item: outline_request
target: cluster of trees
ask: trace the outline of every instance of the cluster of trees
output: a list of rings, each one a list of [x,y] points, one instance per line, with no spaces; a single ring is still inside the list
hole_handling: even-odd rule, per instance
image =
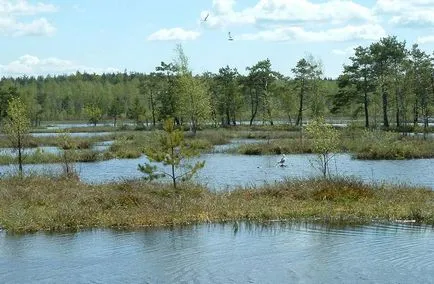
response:
[[[4,117],[8,99],[19,95],[28,107],[30,117],[33,125],[38,125],[43,121],[76,120],[87,120],[91,123],[95,124],[102,119],[112,119],[115,125],[119,119],[129,119],[139,123],[154,125],[172,117],[177,124],[189,124],[194,132],[198,124],[205,121],[216,126],[234,125],[243,122],[253,124],[262,122],[272,124],[276,121],[295,122],[293,117],[297,117],[297,124],[301,124],[303,112],[327,112],[331,105],[330,99],[337,89],[335,82],[321,78],[322,74],[321,65],[313,58],[302,59],[294,69],[295,78],[286,77],[272,69],[271,61],[266,59],[246,68],[247,74],[240,74],[237,69],[228,66],[220,68],[218,73],[207,72],[197,75],[193,75],[181,46],[176,49],[177,55],[175,61],[168,63],[163,62],[148,74],[139,73],[95,74],[78,73],[71,75],[7,78],[0,79],[0,102],[0,115]]]
[[[344,66],[344,70],[337,80],[324,79],[321,61],[309,56],[301,59],[291,68],[292,78],[273,70],[270,59],[262,60],[246,68],[245,75],[228,66],[220,68],[217,73],[207,72],[194,76],[181,46],[177,46],[176,59],[169,63],[162,62],[150,74],[138,73],[94,74],[78,73],[71,75],[7,78],[0,79],[0,119],[6,116],[7,102],[13,97],[19,96],[26,105],[33,125],[39,125],[41,121],[70,120],[87,120],[94,124],[103,119],[112,119],[115,126],[119,119],[130,119],[139,124],[155,125],[170,117],[178,124],[188,124],[193,132],[204,122],[219,126],[235,125],[241,122],[252,124],[261,123],[273,124],[282,122],[301,126],[307,119],[321,116],[330,117],[337,116],[341,117],[364,118],[365,127],[401,125],[422,122],[427,126],[433,111],[434,91],[434,78],[433,57],[413,45],[411,49],[406,49],[406,44],[391,36],[365,47],[356,47],[354,56],[350,57],[350,64]]]
[[[365,126],[369,127],[372,120],[372,112],[374,112],[374,124],[376,121],[377,113],[381,113],[383,126],[387,128],[394,122],[398,128],[409,123],[416,124],[422,120],[424,128],[428,127],[429,120],[434,110],[434,57],[421,50],[416,43],[408,50],[405,41],[399,42],[395,36],[390,36],[365,47],[360,46],[355,49],[355,55],[350,58],[350,63],[344,66],[343,74],[338,79],[339,91],[335,94],[333,111],[337,112],[350,107],[355,113],[362,112],[364,116]]]

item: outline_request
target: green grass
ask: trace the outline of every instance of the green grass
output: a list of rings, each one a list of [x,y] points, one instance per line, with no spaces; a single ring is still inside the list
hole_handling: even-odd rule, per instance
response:
[[[427,189],[384,185],[370,186],[354,180],[291,180],[278,184],[254,188],[243,188],[217,193],[195,184],[181,184],[178,190],[171,189],[170,185],[135,181],[95,185],[84,184],[75,179],[38,177],[34,176],[22,179],[12,177],[0,180],[0,226],[11,232],[53,231],[76,230],[88,228],[108,228],[119,227],[131,229],[152,226],[169,226],[196,223],[244,220],[256,221],[283,220],[340,223],[366,223],[377,221],[414,220],[421,223],[434,224],[434,192]]]

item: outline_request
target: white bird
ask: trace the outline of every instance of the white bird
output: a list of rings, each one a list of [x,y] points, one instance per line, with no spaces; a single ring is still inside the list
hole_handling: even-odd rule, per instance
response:
[[[229,41],[233,41],[234,40],[231,34],[231,32],[228,32],[228,39]]]
[[[283,154],[280,160],[277,164],[281,167],[285,167],[286,158],[285,154]]]

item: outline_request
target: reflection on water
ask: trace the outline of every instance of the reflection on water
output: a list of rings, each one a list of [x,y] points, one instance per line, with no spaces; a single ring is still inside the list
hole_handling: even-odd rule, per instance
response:
[[[393,224],[380,224],[356,227],[325,227],[320,225],[275,223],[263,225],[240,223],[234,231],[234,223],[223,225],[201,225],[183,228],[135,231],[120,231],[100,230],[63,234],[48,234],[42,233],[20,236],[0,234],[0,283],[67,283],[71,282],[126,283],[361,283],[432,283],[434,267],[434,231],[428,227]]]

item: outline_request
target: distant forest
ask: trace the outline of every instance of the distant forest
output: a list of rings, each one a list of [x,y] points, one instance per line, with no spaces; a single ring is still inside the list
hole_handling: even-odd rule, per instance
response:
[[[3,77],[0,81],[0,118],[5,118],[8,102],[12,97],[19,96],[27,104],[33,125],[40,125],[41,121],[85,120],[95,122],[111,119],[115,123],[121,119],[129,119],[139,124],[154,125],[169,117],[173,118],[179,124],[190,124],[195,129],[204,122],[219,126],[237,125],[241,122],[249,124],[263,123],[267,124],[286,123],[298,126],[308,119],[318,116],[329,118],[340,117],[359,120],[366,127],[398,127],[420,123],[427,126],[434,110],[434,56],[423,51],[416,45],[409,46],[392,35],[366,46],[357,47],[341,75],[335,80],[324,78],[321,61],[312,57],[302,58],[293,66],[288,66],[289,78],[275,71],[269,59],[262,60],[251,66],[246,67],[245,75],[240,74],[237,69],[225,65],[216,73],[207,72],[194,76],[188,65],[188,59],[179,44],[176,49],[176,59],[171,62],[162,62],[150,74],[130,72],[97,75],[78,72],[72,75],[66,75],[8,78]]]

